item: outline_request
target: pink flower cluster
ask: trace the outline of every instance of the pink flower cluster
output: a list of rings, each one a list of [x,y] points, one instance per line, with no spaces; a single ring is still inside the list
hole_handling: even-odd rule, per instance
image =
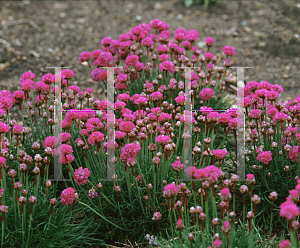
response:
[[[79,167],[79,168],[74,171],[74,178],[75,182],[79,185],[83,185],[87,183],[87,180],[90,175],[90,171],[86,168]]]

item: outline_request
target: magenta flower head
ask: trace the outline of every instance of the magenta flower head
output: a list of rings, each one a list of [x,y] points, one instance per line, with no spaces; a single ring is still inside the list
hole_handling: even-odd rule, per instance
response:
[[[88,142],[90,145],[94,145],[95,143],[99,143],[104,140],[104,134],[100,132],[93,132],[89,138],[88,137]]]
[[[231,194],[229,188],[224,188],[220,191],[221,195],[221,200],[223,201],[227,201],[231,199]]]
[[[209,37],[207,37],[205,41],[207,46],[210,47],[212,46],[215,41],[213,38]]]
[[[152,219],[157,221],[161,220],[162,216],[160,212],[154,212],[153,217]]]
[[[255,184],[256,180],[255,181],[255,176],[252,174],[248,174],[245,176],[247,176],[246,180],[247,184],[251,185]]]
[[[1,108],[7,111],[13,106],[13,99],[9,97],[0,97],[0,108]]]
[[[163,194],[166,198],[170,198],[174,196],[176,196],[178,189],[176,185],[174,184],[176,183],[173,183],[166,185],[164,188]]]
[[[227,153],[228,152],[222,149],[217,149],[219,150],[213,150],[213,155],[219,160],[225,159],[224,158]]]
[[[222,49],[224,53],[224,54],[228,56],[234,56],[235,54],[235,49],[231,46],[226,46]]]
[[[4,214],[8,213],[8,206],[2,205],[0,207],[0,213]]]
[[[282,241],[279,245],[280,248],[290,248],[291,246],[291,242],[288,240],[282,240]]]
[[[183,164],[178,160],[175,161],[175,162],[170,165],[172,166],[174,171],[179,172],[184,168],[184,164]]]
[[[213,242],[212,246],[213,244],[213,248],[220,248],[222,245],[222,241],[218,239],[217,239]]]
[[[23,129],[22,125],[18,124],[17,124],[13,126],[13,134],[18,135],[20,135]]]
[[[174,65],[171,61],[165,61],[163,62],[159,65],[160,71],[166,71],[172,73],[174,73],[175,66]]]
[[[91,53],[86,51],[83,51],[79,56],[79,63],[81,63],[85,61],[88,61],[91,57]]]
[[[74,76],[74,72],[72,70],[68,69],[65,69],[61,71],[61,78],[64,79],[70,79]]]
[[[79,185],[83,185],[87,183],[87,180],[90,175],[90,171],[86,168],[83,169],[81,166],[80,168],[76,169],[74,173],[74,178],[75,182]]]
[[[185,170],[186,175],[190,178],[194,178],[194,174],[197,172],[197,168],[193,166],[191,166],[186,169]]]
[[[261,152],[257,157],[257,159],[260,163],[261,162],[265,164],[268,164],[272,159],[272,155],[270,151],[265,151]]]
[[[202,100],[207,101],[213,96],[215,95],[215,93],[213,89],[209,88],[205,88],[201,90],[199,95]]]
[[[231,229],[228,221],[224,221],[223,226],[221,228],[222,232],[226,234],[228,234],[230,230]]]
[[[158,137],[157,135],[156,142],[160,145],[165,145],[172,139],[168,136],[164,135],[159,135]]]
[[[287,198],[286,202],[282,203],[280,206],[280,215],[281,217],[285,217],[288,221],[295,220],[299,215],[299,209],[297,205],[292,201],[291,197],[287,197],[286,200]]]
[[[183,222],[182,219],[178,219],[176,227],[176,230],[182,231],[184,228]]]
[[[67,206],[72,204],[75,197],[75,189],[74,189],[71,187],[68,188],[62,191],[61,196],[61,200],[62,204]]]
[[[10,129],[8,125],[7,125],[3,122],[0,121],[0,135],[1,133],[5,133],[9,132]]]

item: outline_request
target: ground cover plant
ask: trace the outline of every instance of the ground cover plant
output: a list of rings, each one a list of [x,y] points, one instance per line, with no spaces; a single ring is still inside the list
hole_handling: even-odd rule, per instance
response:
[[[230,65],[230,57],[235,55],[235,49],[227,45],[223,47],[224,58],[218,59],[213,53],[214,38],[206,37],[207,48],[204,52],[193,45],[199,36],[197,30],[176,29],[172,35],[168,24],[155,19],[148,24],[142,23],[115,40],[107,36],[101,40],[101,47],[91,52],[82,52],[79,56],[79,62],[89,65],[92,79],[106,90],[109,73],[107,67],[118,67],[113,70],[115,93],[115,103],[97,98],[90,102],[93,95],[93,88],[82,89],[72,84],[73,70],[63,69],[59,75],[47,73],[36,83],[34,72],[24,72],[20,79],[22,91],[11,92],[4,90],[0,92],[0,142],[1,188],[0,192],[1,234],[1,247],[89,247],[127,242],[136,243],[140,246],[181,247],[185,246],[200,247],[298,247],[299,209],[297,205],[299,195],[298,150],[297,144],[300,139],[298,127],[299,97],[285,104],[277,100],[283,89],[278,85],[272,85],[267,82],[248,82],[244,89],[245,97],[238,103],[245,108],[246,122],[249,132],[246,138],[246,182],[240,181],[236,171],[236,134],[240,125],[237,118],[237,109],[231,107],[225,99],[233,75],[227,75],[227,69]],[[58,80],[61,87],[62,120],[54,116],[55,108],[49,97],[59,90],[53,86]],[[109,149],[115,149],[115,169],[111,178],[107,178],[108,171],[106,154]],[[70,181],[54,181],[54,156],[62,165],[62,177]],[[187,75],[191,77],[191,111],[186,110],[185,102],[187,97],[185,86]],[[192,145],[192,166],[187,166],[185,159],[185,143],[189,139]],[[114,126],[115,140],[109,140],[109,123],[112,105],[114,109]],[[19,108],[21,124],[9,117],[14,104]],[[193,126],[192,133],[184,129],[187,116],[191,119]],[[60,121],[61,133],[55,132],[55,121]],[[185,73],[185,67],[191,67],[191,75]],[[24,113],[29,114],[29,120],[25,122]]]

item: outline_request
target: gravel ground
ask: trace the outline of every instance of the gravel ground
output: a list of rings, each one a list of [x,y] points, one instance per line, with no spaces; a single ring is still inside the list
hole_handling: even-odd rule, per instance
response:
[[[245,81],[266,81],[283,85],[285,92],[282,97],[286,101],[300,94],[300,87],[297,83],[300,73],[297,69],[300,63],[300,4],[295,1],[270,0],[261,2],[249,1],[245,2],[237,1],[228,1],[224,3],[211,4],[206,10],[202,5],[193,5],[187,8],[182,1],[112,1],[40,1],[0,2],[0,89],[15,90],[20,89],[19,78],[23,72],[30,70],[36,74],[38,81],[44,73],[53,72],[49,69],[45,69],[46,66],[60,65],[71,66],[76,76],[75,80],[78,86],[89,87],[96,87],[95,83],[91,82],[89,67],[79,64],[78,57],[81,51],[92,51],[101,47],[100,40],[107,35],[116,40],[120,34],[130,31],[132,27],[143,22],[148,23],[152,19],[157,18],[168,23],[171,27],[171,31],[177,28],[196,29],[200,34],[197,45],[201,48],[206,37],[211,36],[216,40],[212,53],[220,53],[223,46],[230,45],[236,48],[236,54],[233,66],[253,66],[253,69],[247,69],[245,75]]]

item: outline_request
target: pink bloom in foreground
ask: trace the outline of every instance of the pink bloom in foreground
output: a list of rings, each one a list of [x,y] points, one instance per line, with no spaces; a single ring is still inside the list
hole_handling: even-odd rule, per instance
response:
[[[104,134],[100,132],[93,132],[90,137],[89,136],[88,143],[91,145],[95,145],[95,143],[99,143],[104,140]]]
[[[299,215],[299,210],[298,206],[294,203],[290,197],[286,197],[287,201],[281,204],[280,207],[280,216],[285,218],[290,221],[296,219]]]
[[[82,167],[81,167],[77,169],[76,169],[74,173],[74,178],[75,182],[79,185],[83,185],[87,183],[87,180],[90,175],[90,171],[86,168],[82,169]]]
[[[224,54],[228,56],[234,56],[235,54],[235,49],[231,46],[225,46],[223,49]]]
[[[272,159],[272,153],[269,151],[263,151],[265,152],[261,152],[257,157],[257,159],[260,163],[261,162],[265,164],[268,164]]]
[[[75,196],[75,189],[74,189],[71,187],[68,188],[62,191],[61,196],[61,200],[62,204],[67,206],[72,204]]]
[[[213,242],[212,246],[213,244],[213,248],[220,248],[222,244],[222,241],[218,239],[217,239]]]
[[[289,240],[283,240],[279,245],[280,248],[290,248],[290,244],[291,244]]]
[[[213,150],[213,154],[216,158],[220,160],[224,159],[224,158],[227,153],[226,151],[222,149],[217,149],[219,150]]]
[[[164,187],[164,192],[162,193],[168,197],[171,197],[176,195],[178,190],[177,185],[176,187],[175,183],[170,183],[172,184],[169,184]]]
[[[215,95],[215,93],[213,89],[209,88],[205,88],[201,90],[199,95],[202,100],[207,101],[213,96]]]

